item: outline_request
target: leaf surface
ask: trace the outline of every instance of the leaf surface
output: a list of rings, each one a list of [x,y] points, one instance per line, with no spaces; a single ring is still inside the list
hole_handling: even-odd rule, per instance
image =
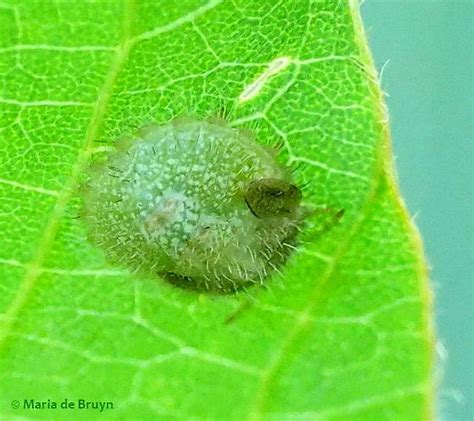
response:
[[[44,2],[16,1],[0,3],[0,69],[1,73],[0,168],[0,414],[64,419],[65,410],[12,409],[10,401],[23,399],[111,401],[115,407],[104,414],[108,417],[178,419],[418,419],[432,416],[432,338],[429,290],[420,242],[400,199],[392,173],[388,130],[383,100],[367,47],[356,4],[339,1],[315,2],[189,0],[177,2]],[[235,127],[250,128],[262,144],[284,143],[282,157],[296,166],[298,183],[307,185],[305,200],[324,209],[344,209],[344,217],[335,227],[319,236],[310,230],[302,234],[302,243],[281,275],[271,280],[268,289],[256,288],[245,294],[215,297],[177,289],[155,279],[143,279],[106,263],[101,251],[88,242],[82,221],[77,218],[81,208],[80,185],[92,154],[104,152],[117,138],[132,134],[143,124],[154,121],[162,124],[177,116],[190,114],[203,118],[219,116],[224,109]],[[97,409],[67,411],[69,417],[99,417]]]

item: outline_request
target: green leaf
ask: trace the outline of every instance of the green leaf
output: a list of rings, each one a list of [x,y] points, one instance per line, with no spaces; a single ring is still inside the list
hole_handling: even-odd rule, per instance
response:
[[[171,2],[40,2],[12,0],[0,3],[1,96],[0,173],[0,413],[3,418],[41,416],[49,419],[115,417],[134,419],[423,419],[433,416],[433,341],[430,292],[419,238],[399,197],[392,171],[386,112],[355,2],[333,1],[190,0]],[[298,165],[297,183],[307,184],[306,200],[325,209],[345,209],[344,217],[334,228],[316,236],[310,229],[281,275],[269,281],[269,289],[255,288],[243,294],[215,297],[181,290],[155,279],[143,279],[106,263],[101,251],[87,241],[84,224],[77,217],[81,208],[80,184],[92,154],[104,152],[118,137],[131,134],[148,121],[163,123],[184,113],[208,119],[225,109],[233,126],[251,128],[262,143],[284,142],[284,159]],[[59,403],[66,398],[76,404],[76,409],[23,409],[25,398]],[[78,399],[113,402],[113,410],[77,409]],[[13,409],[15,399],[20,401],[20,409]]]

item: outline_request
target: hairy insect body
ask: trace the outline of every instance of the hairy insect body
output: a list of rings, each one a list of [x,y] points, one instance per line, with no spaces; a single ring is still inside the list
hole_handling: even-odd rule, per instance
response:
[[[85,215],[91,239],[102,248],[110,260],[149,275],[159,275],[181,287],[204,291],[229,292],[260,282],[284,263],[291,251],[302,217],[300,206],[301,192],[291,181],[289,173],[268,150],[243,133],[224,125],[190,119],[175,121],[165,126],[148,126],[141,135],[111,155],[107,164],[92,175],[85,196]]]

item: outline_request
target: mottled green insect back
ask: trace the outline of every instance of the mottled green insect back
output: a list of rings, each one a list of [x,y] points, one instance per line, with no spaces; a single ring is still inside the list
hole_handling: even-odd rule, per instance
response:
[[[271,152],[243,132],[229,127],[222,122],[214,123],[192,119],[178,119],[164,126],[151,125],[142,130],[140,136],[125,143],[109,156],[108,162],[91,176],[85,195],[85,217],[92,241],[101,247],[111,261],[147,275],[158,275],[181,287],[203,291],[232,292],[246,286],[261,282],[285,261],[292,249],[302,217],[300,206],[301,192],[293,183],[286,168],[279,163]]]

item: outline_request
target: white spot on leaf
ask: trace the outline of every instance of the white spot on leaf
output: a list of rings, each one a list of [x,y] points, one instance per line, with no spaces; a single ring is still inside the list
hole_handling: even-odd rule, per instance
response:
[[[261,91],[263,87],[268,81],[271,77],[281,72],[291,63],[291,58],[282,56],[275,59],[271,62],[266,70],[255,80],[251,84],[246,86],[242,92],[239,97],[239,102],[242,103],[250,100],[257,96]]]

